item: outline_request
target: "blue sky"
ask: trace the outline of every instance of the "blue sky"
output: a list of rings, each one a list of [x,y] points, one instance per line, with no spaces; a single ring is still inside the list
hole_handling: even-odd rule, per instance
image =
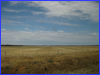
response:
[[[1,1],[1,44],[5,44],[24,45],[99,45],[99,2],[95,1],[55,1]]]

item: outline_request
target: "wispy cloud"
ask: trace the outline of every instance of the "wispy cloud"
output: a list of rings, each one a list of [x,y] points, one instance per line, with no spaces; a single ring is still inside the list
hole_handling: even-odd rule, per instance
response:
[[[6,30],[7,29],[2,29],[2,31]]]
[[[94,33],[90,33],[88,34],[95,35],[100,35],[95,32]]]
[[[47,29],[49,28],[37,26],[33,25],[35,26],[29,25],[22,24],[23,26],[27,26],[25,29],[29,30],[28,29],[27,27],[34,27],[43,29]]]
[[[38,20],[34,20],[38,22],[48,23],[60,25],[73,26],[82,26],[80,25],[74,24],[61,22],[55,21],[56,20],[51,21],[47,20],[49,21]]]
[[[44,20],[43,18],[39,18],[30,16],[9,16],[9,18],[16,18],[21,19],[21,18],[25,19],[29,19],[27,21],[33,22],[34,21],[42,23],[48,23],[60,25],[73,26],[82,26],[78,24],[67,23],[69,22],[66,23],[62,21],[64,20],[60,21],[55,20],[55,18],[48,18],[48,20]],[[29,26],[30,26],[30,25],[29,24]]]
[[[1,19],[1,24],[12,25],[20,24],[23,23],[19,21],[15,21],[6,19]]]
[[[16,19],[25,18],[30,18],[32,16],[6,16],[6,18],[18,18]]]
[[[1,24],[6,25],[20,25],[30,27],[34,27],[43,29],[47,29],[49,28],[39,26],[33,25],[35,26],[31,25],[27,25],[22,22],[18,21],[16,21],[5,19],[1,19]],[[28,28],[27,27],[27,29],[28,29]]]
[[[29,28],[24,28],[27,30]]]
[[[33,31],[31,30],[30,29],[26,27],[25,30],[28,31]]]
[[[23,12],[27,12],[27,10],[26,9],[18,10],[5,8],[2,8],[3,11],[12,12],[17,12],[15,13]]]
[[[37,15],[42,14],[44,14],[44,12],[40,12],[32,11],[32,13]]]
[[[67,17],[65,18],[70,17],[72,17],[70,18],[75,19],[75,17],[78,17],[78,19],[89,19],[96,22],[99,22],[99,2],[91,1],[21,1],[23,2],[19,1],[11,1],[10,4],[15,5],[22,3],[28,5],[26,6],[35,7],[40,7],[44,8],[44,9],[46,12],[44,14],[50,17]],[[42,14],[44,13],[38,12],[38,14]]]
[[[22,3],[22,1],[10,1],[10,5],[12,6],[18,4],[18,3]]]

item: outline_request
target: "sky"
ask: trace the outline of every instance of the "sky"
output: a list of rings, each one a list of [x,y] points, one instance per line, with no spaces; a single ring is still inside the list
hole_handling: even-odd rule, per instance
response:
[[[2,45],[6,44],[17,45],[99,45],[99,2],[97,1],[1,1],[1,43]]]

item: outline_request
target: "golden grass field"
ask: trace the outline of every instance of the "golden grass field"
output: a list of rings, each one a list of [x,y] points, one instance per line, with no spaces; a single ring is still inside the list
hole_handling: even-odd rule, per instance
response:
[[[99,46],[1,46],[1,73],[4,74],[99,74]],[[6,58],[5,55],[5,51],[6,53]],[[88,49],[89,51],[86,50]],[[59,49],[59,54],[58,52]]]

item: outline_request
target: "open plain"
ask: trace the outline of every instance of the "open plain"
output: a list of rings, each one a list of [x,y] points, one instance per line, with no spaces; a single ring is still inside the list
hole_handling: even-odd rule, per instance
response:
[[[1,73],[4,74],[99,74],[99,46],[1,46]]]

